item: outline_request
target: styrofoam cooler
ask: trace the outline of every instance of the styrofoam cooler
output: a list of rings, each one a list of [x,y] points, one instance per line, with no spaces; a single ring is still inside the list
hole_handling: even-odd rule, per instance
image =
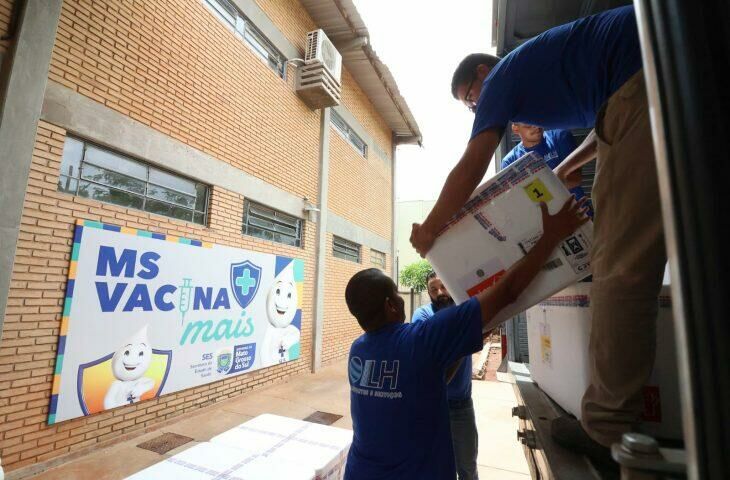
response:
[[[428,253],[427,258],[457,303],[461,303],[477,293],[490,287],[516,262],[525,256],[542,235],[542,220],[539,202],[545,202],[551,215],[557,213],[571,195],[562,183],[546,165],[542,157],[530,152],[478,188],[464,207],[445,227]],[[502,310],[495,319],[502,322],[590,274],[590,251],[592,239],[592,223],[589,222],[567,238],[556,250],[538,275],[515,303]]]
[[[198,444],[127,478],[127,480],[209,480],[216,478],[233,480],[237,479],[254,480],[286,479],[291,480],[313,480],[317,478],[313,469],[288,461],[272,461],[255,453],[237,448],[207,442]]]
[[[341,479],[344,475],[344,468],[352,437],[352,431],[270,414],[264,414],[211,439],[211,443],[228,447],[239,447],[250,449],[274,463],[281,461],[291,462],[313,470],[318,480]]]
[[[581,419],[581,399],[589,383],[590,366],[588,360],[588,350],[591,322],[590,295],[591,283],[577,283],[527,310],[528,338],[531,376],[541,389],[565,410]],[[682,439],[682,429],[675,341],[669,287],[664,285],[659,300],[659,311],[657,321],[657,343],[655,367],[648,383],[643,389],[644,405],[642,430],[656,438],[677,440]]]

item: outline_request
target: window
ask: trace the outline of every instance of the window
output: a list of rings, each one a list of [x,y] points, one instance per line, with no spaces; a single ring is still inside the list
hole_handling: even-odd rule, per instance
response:
[[[331,122],[339,133],[363,156],[367,156],[367,145],[363,139],[355,133],[355,132],[339,114],[333,109],[331,111]]]
[[[247,200],[244,206],[243,229],[244,234],[276,242],[294,246],[301,247],[302,243],[302,220],[284,213]]]
[[[386,260],[386,254],[377,250],[371,249],[371,263],[381,269],[385,270]]]
[[[207,215],[209,186],[157,168],[125,156],[72,137],[67,137],[65,144],[58,186],[59,191],[125,207],[132,208],[203,225],[207,224]]]
[[[360,245],[335,236],[333,239],[333,256],[357,263],[360,263]]]
[[[236,32],[237,36],[243,39],[249,47],[271,67],[279,76],[283,78],[285,74],[286,59],[282,53],[274,47],[261,31],[228,0],[203,0],[204,4],[208,5],[211,10],[215,12],[220,19]]]

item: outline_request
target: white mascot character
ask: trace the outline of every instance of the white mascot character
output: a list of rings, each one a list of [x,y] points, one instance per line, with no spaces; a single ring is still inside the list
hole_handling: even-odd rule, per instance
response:
[[[269,365],[286,362],[299,354],[294,352],[299,347],[300,337],[300,330],[291,324],[297,311],[298,305],[298,295],[293,276],[293,265],[288,265],[275,280],[267,296],[267,315],[270,324],[266,331],[263,342],[261,354],[263,365]]]
[[[144,376],[152,361],[152,350],[147,335],[147,326],[143,326],[132,338],[116,351],[112,358],[112,372],[116,379],[111,385],[104,398],[104,409],[110,409],[140,401],[141,396],[153,388],[155,381]]]

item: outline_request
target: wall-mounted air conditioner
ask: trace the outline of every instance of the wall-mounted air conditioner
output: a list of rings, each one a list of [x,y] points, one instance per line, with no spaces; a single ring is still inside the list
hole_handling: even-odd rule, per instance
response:
[[[312,31],[307,33],[307,45],[305,55],[305,64],[309,65],[318,63],[322,63],[327,69],[337,82],[340,82],[342,58],[340,54],[326,35],[322,29]]]
[[[342,58],[340,54],[326,35],[323,30],[319,29],[308,33],[304,61],[304,65],[297,70],[296,85],[296,90],[301,99],[312,109],[324,108],[339,105],[340,101],[341,87],[340,81],[342,64]]]

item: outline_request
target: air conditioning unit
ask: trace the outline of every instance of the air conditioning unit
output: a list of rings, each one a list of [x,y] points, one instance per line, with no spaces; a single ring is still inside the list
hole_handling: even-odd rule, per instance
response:
[[[297,71],[296,82],[296,90],[301,99],[312,109],[319,109],[340,105],[341,85],[340,81],[342,64],[342,57],[321,29],[308,33],[304,63]]]
[[[307,39],[305,57],[305,64],[309,65],[317,63],[322,63],[338,83],[340,82],[341,74],[342,57],[321,28],[307,33]]]

